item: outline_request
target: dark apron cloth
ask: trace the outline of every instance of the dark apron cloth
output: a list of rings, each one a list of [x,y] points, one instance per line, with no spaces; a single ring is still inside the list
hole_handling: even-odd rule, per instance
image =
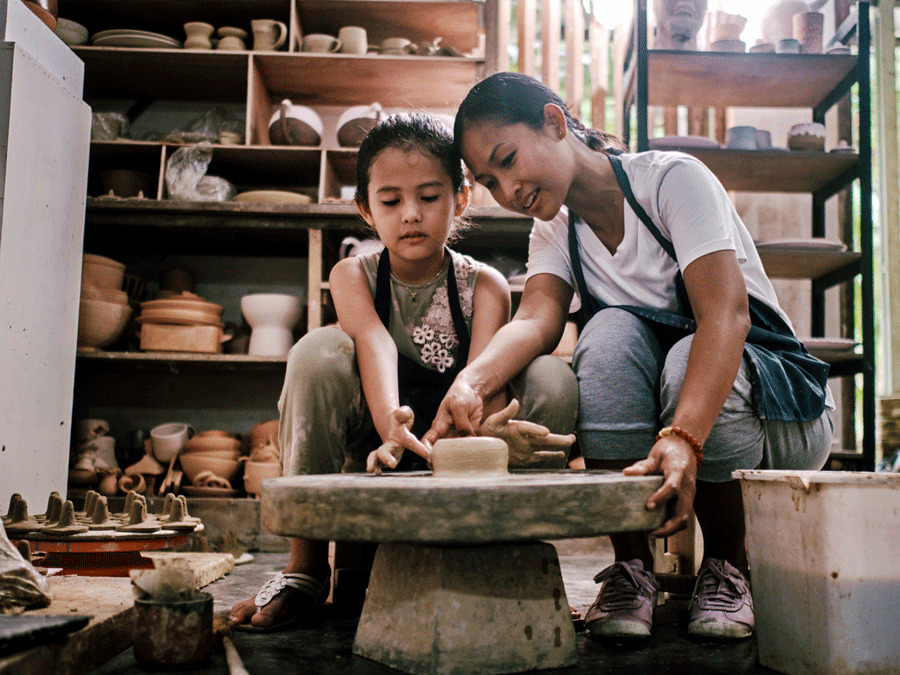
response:
[[[452,255],[447,248],[446,253],[451,262],[447,275],[448,300],[452,319],[459,343],[458,354],[453,367],[441,372],[430,369],[398,352],[398,379],[400,404],[411,407],[415,415],[411,433],[419,438],[429,430],[443,398],[458,373],[467,363],[470,344],[470,336],[460,304]],[[389,328],[392,301],[389,252],[384,248],[378,263],[374,304],[378,315],[385,327]],[[425,470],[427,466],[424,459],[412,452],[406,450],[395,470],[402,471]],[[369,451],[379,446],[382,442],[376,431],[367,443]]]
[[[820,418],[825,408],[826,390],[829,365],[811,356],[776,310],[752,295],[748,295],[751,328],[746,339],[744,353],[748,360],[754,405],[761,419],[795,422],[806,422]],[[694,332],[696,328],[680,269],[675,276],[676,297],[680,312],[628,305],[615,306],[637,316],[648,323],[665,349],[678,340]],[[570,257],[586,321],[598,311],[610,306],[588,291],[581,263],[576,228],[576,216],[570,209],[568,233]],[[631,208],[670,257],[677,262],[674,246],[662,234],[635,198],[627,176],[618,157],[610,154],[608,158],[621,188]]]

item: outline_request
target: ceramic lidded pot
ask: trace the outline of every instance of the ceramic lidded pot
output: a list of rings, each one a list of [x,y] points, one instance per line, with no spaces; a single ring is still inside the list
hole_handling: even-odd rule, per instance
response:
[[[313,146],[320,144],[323,131],[322,119],[311,107],[293,104],[289,99],[284,99],[270,118],[268,131],[270,143],[274,145]]]
[[[358,147],[369,132],[383,117],[383,108],[377,101],[369,105],[353,106],[344,111],[337,122],[337,140],[340,145],[346,147]]]

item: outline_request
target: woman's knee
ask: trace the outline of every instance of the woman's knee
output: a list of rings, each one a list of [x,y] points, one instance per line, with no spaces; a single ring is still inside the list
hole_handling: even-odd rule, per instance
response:
[[[655,382],[658,374],[658,363],[662,358],[662,350],[652,332],[642,320],[627,311],[615,308],[607,308],[595,314],[582,330],[573,355],[573,368],[580,380],[595,383],[607,381],[616,382],[625,370],[638,372]]]
[[[555,356],[543,355],[533,360],[511,384],[512,395],[520,401],[520,411],[517,417],[546,426],[554,433],[568,434],[574,430],[578,412],[579,399],[578,382],[574,372],[567,363]]]
[[[287,361],[287,379],[300,378],[307,381],[326,379],[335,375],[352,373],[355,368],[355,347],[352,339],[339,328],[331,326],[314,329],[302,337],[290,350]]]

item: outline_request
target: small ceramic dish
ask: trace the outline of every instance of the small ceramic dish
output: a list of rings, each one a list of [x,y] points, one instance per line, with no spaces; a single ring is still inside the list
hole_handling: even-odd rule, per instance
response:
[[[314,201],[307,195],[287,191],[271,190],[257,190],[240,193],[235,196],[233,201],[237,202],[252,203],[259,203],[282,204],[286,203],[299,204],[310,204]]]

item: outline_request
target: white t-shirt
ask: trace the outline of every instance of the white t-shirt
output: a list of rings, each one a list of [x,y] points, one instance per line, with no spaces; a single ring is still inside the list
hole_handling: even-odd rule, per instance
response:
[[[673,243],[678,263],[668,255],[626,202],[624,208],[624,238],[613,256],[581,218],[575,222],[586,286],[598,299],[610,305],[630,305],[678,311],[674,282],[679,266],[683,270],[701,256],[726,249],[735,251],[749,293],[777,310],[790,326],[789,319],[779,306],[774,290],[764,271],[751,236],[735,210],[723,186],[704,164],[692,156],[678,152],[652,151],[638,154],[624,154],[619,157],[637,200],[666,239]],[[561,278],[578,292],[569,254],[568,235],[568,210],[564,206],[552,221],[535,221],[530,237],[527,277],[548,272]],[[571,309],[580,306],[576,299]]]

